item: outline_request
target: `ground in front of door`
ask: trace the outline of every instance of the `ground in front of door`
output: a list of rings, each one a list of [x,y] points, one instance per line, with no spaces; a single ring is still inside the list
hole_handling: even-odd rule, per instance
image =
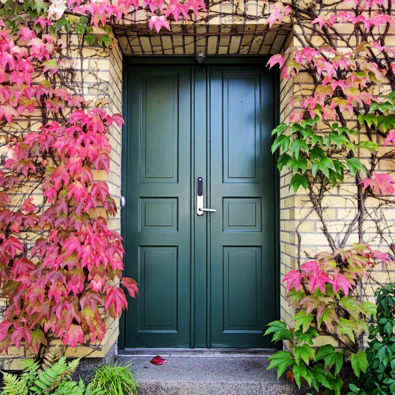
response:
[[[119,360],[123,363],[133,362],[132,369],[140,386],[139,394],[144,395],[242,395],[290,395],[295,394],[295,386],[283,378],[277,380],[275,370],[266,371],[269,364],[268,358],[270,355],[261,352],[251,353],[214,351],[202,353],[189,351],[163,350],[159,353],[162,357],[167,359],[167,364],[156,366],[149,362],[155,356],[150,349],[147,353],[141,352],[137,355],[121,356]]]

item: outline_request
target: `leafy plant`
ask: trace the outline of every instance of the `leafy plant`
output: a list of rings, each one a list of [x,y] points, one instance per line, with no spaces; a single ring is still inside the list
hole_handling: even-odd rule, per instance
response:
[[[368,365],[366,354],[359,350],[361,335],[369,331],[365,319],[375,315],[376,307],[373,303],[359,301],[357,293],[359,283],[374,267],[376,258],[385,262],[390,259],[387,254],[372,250],[369,246],[355,243],[351,250],[337,249],[333,254],[325,252],[319,253],[316,260],[305,262],[299,269],[288,272],[283,281],[287,283],[287,296],[289,303],[297,309],[293,319],[295,323],[294,328],[289,328],[283,321],[275,321],[269,324],[269,328],[265,334],[272,334],[274,341],[289,341],[289,348],[293,351],[279,351],[270,358],[269,370],[275,368],[279,378],[290,366],[295,381],[300,388],[303,379],[312,387],[318,390],[323,387],[327,394],[339,395],[343,386],[343,382],[339,375],[345,360],[349,361],[357,378],[366,371]],[[319,337],[318,330],[332,337],[342,345],[343,349],[336,349],[331,343],[319,347],[315,353],[313,348],[315,339]]]
[[[138,395],[138,388],[133,374],[130,369],[133,364],[123,365],[117,362],[110,365],[102,365],[97,368],[91,379],[91,384],[93,388],[98,391],[103,391],[103,395]]]
[[[362,375],[360,380],[362,389],[369,395],[376,395],[391,394],[395,393],[395,338],[394,334],[395,322],[395,284],[389,284],[380,288],[375,292],[377,308],[377,322],[370,325],[368,347],[366,351],[368,366],[366,372]]]

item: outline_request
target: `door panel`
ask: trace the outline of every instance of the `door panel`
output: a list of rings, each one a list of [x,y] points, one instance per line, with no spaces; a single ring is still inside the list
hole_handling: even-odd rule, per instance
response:
[[[126,170],[127,198],[126,208],[127,223],[126,228],[127,274],[139,282],[140,296],[129,300],[130,307],[125,319],[125,347],[271,347],[270,339],[263,338],[266,324],[275,319],[275,240],[274,163],[270,150],[271,141],[270,132],[273,126],[273,75],[261,66],[200,66],[130,66],[128,87],[129,129]],[[217,209],[217,213],[206,213],[202,216],[196,216],[196,176],[204,177],[204,206]]]
[[[139,284],[140,296],[136,299],[129,299],[129,311],[126,315],[125,324],[125,347],[189,347],[190,267],[190,146],[190,75],[188,67],[133,67],[130,72],[129,81],[129,118],[131,132],[128,137],[127,192],[127,274],[136,279]]]
[[[274,224],[275,219],[273,158],[270,152],[270,133],[273,123],[273,89],[271,73],[258,66],[215,66],[211,72],[211,164],[210,183],[211,207],[216,208],[218,213],[210,214],[211,248],[211,347],[270,347],[270,340],[263,337],[266,324],[275,318],[275,253]]]

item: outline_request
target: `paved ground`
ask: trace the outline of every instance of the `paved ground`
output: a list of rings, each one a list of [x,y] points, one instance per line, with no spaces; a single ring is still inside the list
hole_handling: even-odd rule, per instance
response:
[[[272,395],[293,394],[294,388],[290,383],[283,379],[277,381],[275,370],[266,371],[269,364],[267,360],[268,356],[259,356],[263,352],[251,353],[213,352],[206,354],[186,352],[175,352],[170,354],[168,350],[162,350],[161,356],[169,361],[165,365],[155,366],[149,362],[154,355],[146,354],[132,355],[119,358],[123,363],[133,362],[132,368],[141,387],[139,394],[146,395],[162,395],[166,394],[177,395],[249,395],[262,394]]]

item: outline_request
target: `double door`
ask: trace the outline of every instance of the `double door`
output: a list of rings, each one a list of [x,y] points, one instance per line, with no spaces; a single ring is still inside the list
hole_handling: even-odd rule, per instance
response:
[[[261,65],[200,66],[129,66],[127,90],[128,124],[126,158],[123,190],[127,204],[120,215],[125,216],[123,231],[126,247],[126,274],[139,282],[140,296],[129,300],[129,308],[121,331],[126,347],[192,347],[271,347],[270,339],[263,336],[266,324],[276,318],[275,196],[274,163],[270,150],[271,140],[270,134],[274,121],[274,76]],[[200,212],[200,207],[216,210]]]

